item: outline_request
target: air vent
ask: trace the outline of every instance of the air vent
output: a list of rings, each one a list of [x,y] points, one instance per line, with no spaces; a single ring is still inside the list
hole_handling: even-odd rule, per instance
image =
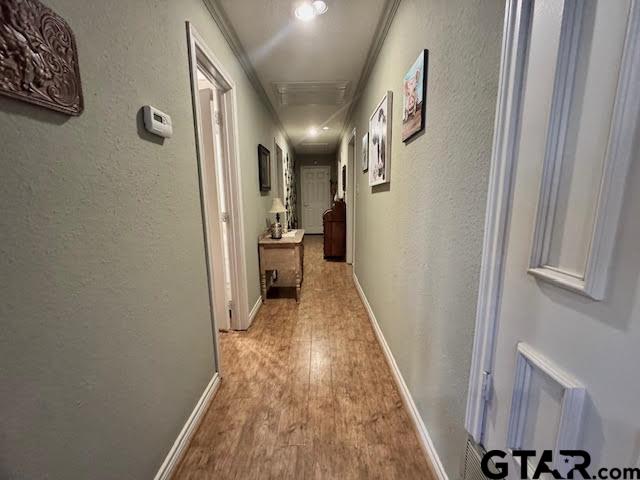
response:
[[[334,105],[339,106],[345,103],[350,82],[346,81],[341,81],[337,82],[278,82],[273,84],[274,90],[279,106],[284,106],[307,105],[311,104],[320,105]]]
[[[469,437],[466,445],[463,478],[463,480],[489,480],[482,471],[481,466],[481,459],[484,454],[484,449],[478,445]],[[496,472],[496,468],[491,461],[488,466],[492,472]]]

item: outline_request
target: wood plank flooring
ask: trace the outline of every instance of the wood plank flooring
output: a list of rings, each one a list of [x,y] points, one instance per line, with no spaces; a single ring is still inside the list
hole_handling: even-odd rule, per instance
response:
[[[305,238],[305,269],[301,300],[298,305],[293,298],[270,298],[262,307],[249,331],[221,334],[221,354],[223,382],[190,445],[175,475],[174,480],[214,479],[435,479],[430,471],[391,375],[352,280],[349,266],[343,263],[325,261],[322,256],[322,237],[314,236]]]

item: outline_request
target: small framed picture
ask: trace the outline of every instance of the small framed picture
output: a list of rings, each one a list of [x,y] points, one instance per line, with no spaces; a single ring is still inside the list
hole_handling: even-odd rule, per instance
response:
[[[369,133],[367,132],[362,138],[361,158],[362,168],[362,172],[367,172],[368,168],[368,153],[369,137]]]
[[[259,183],[260,191],[265,192],[271,190],[271,179],[270,152],[267,148],[260,144],[258,147],[258,158],[259,166],[258,170],[259,174]]]
[[[390,177],[391,142],[392,134],[392,91],[388,91],[377,106],[370,118],[369,123],[369,132],[370,136],[369,147],[369,186],[373,186],[390,182]]]
[[[403,109],[402,132],[402,141],[406,142],[420,132],[425,129],[426,105],[427,79],[428,69],[428,50],[424,49],[414,63],[404,76],[403,85]]]

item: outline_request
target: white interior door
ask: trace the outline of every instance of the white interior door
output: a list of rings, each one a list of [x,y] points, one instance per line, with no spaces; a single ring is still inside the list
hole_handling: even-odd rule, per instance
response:
[[[309,167],[301,167],[302,211],[302,217],[303,227],[306,233],[315,234],[319,234],[323,233],[322,213],[330,206],[330,166],[311,166]]]
[[[483,269],[502,268],[502,292],[497,303],[490,393],[486,402],[482,442],[487,449],[534,449],[539,455],[524,467],[535,467],[544,448],[555,452],[552,466],[565,476],[574,459],[557,454],[559,449],[585,449],[591,456],[591,475],[600,467],[634,467],[640,464],[640,383],[638,379],[640,332],[640,159],[637,151],[640,89],[640,5],[633,1],[536,0],[531,2],[513,0],[508,8],[518,6],[528,45],[505,55],[522,54],[524,80],[520,91],[512,92],[522,100],[501,97],[509,106],[519,105],[519,114],[509,119],[508,107],[499,128],[507,129],[517,121],[510,212],[504,235],[504,253],[496,255],[496,265],[483,265]],[[520,478],[518,458],[509,454],[510,478]],[[483,276],[479,311],[483,305],[482,291],[490,290],[491,276]],[[503,170],[494,165],[492,181],[500,183]],[[489,200],[489,209],[504,200],[497,196]],[[487,240],[485,250],[497,244]]]
[[[202,126],[203,158],[206,169],[205,174],[205,181],[209,188],[206,197],[210,217],[209,222],[212,234],[212,245],[211,259],[213,263],[214,281],[223,286],[220,290],[219,298],[224,298],[224,302],[220,302],[218,326],[222,329],[231,329],[229,312],[232,301],[230,253],[230,244],[228,224],[229,217],[224,178],[225,172],[223,159],[224,151],[221,125],[222,119],[221,111],[222,93],[212,84],[207,80],[202,78],[199,85],[200,115]],[[214,290],[219,288],[214,284]]]

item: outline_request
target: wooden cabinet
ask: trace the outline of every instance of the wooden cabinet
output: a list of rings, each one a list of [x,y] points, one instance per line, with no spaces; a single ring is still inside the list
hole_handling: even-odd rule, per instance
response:
[[[346,253],[346,206],[344,201],[339,200],[334,203],[333,207],[325,211],[323,215],[324,245],[324,258],[344,258]]]

